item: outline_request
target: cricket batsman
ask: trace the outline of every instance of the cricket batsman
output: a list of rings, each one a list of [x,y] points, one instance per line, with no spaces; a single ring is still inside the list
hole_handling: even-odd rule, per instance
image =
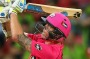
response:
[[[17,2],[12,6],[10,8],[8,13],[10,17],[10,23],[11,29],[12,39],[16,42],[20,43],[24,48],[30,52],[30,59],[64,59],[62,58],[63,54],[63,46],[64,48],[63,42],[65,38],[67,38],[70,32],[71,28],[71,24],[68,18],[59,12],[53,13],[48,16],[45,18],[42,17],[42,20],[44,20],[45,24],[44,26],[42,26],[44,25],[39,23],[36,27],[38,30],[40,29],[38,27],[42,27],[42,29],[39,30],[42,30],[43,31],[39,33],[41,34],[36,34],[24,33],[22,28],[20,24],[19,23],[17,14],[20,12],[21,14],[24,9],[24,5],[23,4],[21,8],[18,4],[21,2],[19,1]]]

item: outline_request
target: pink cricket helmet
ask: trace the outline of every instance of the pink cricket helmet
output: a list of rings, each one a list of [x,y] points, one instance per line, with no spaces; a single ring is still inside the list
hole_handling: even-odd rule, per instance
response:
[[[53,13],[49,15],[46,19],[47,21],[55,27],[58,28],[62,33],[63,31],[63,33],[65,36],[66,38],[69,34],[71,29],[71,25],[70,21],[66,16],[59,12],[57,13]]]

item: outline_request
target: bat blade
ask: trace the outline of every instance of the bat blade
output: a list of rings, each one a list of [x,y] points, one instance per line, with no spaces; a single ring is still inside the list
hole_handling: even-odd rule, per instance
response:
[[[31,10],[35,12],[46,13],[51,14],[49,13],[60,12],[64,14],[64,15],[70,17],[79,18],[81,16],[82,12],[82,10],[81,9],[69,8],[60,7],[47,5],[38,4],[32,3],[28,3],[26,6],[27,11],[28,10]]]

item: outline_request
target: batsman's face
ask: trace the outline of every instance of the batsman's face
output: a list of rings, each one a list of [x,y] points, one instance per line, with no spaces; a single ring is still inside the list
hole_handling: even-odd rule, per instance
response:
[[[49,31],[53,31],[55,29],[50,26],[51,25],[46,24],[43,30],[42,35],[43,38],[46,39],[49,37]]]

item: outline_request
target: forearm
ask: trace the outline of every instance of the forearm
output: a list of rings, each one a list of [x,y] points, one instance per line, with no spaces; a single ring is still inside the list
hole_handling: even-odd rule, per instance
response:
[[[11,29],[12,37],[13,39],[18,40],[19,43],[23,46],[29,51],[31,51],[30,48],[31,44],[31,40],[27,37],[25,36],[21,26],[18,21],[18,18],[16,14],[12,13],[10,16],[11,20],[10,21],[11,25],[10,23],[11,27]]]
[[[31,51],[31,41],[32,43],[31,39],[30,39],[26,36],[23,34],[19,35],[18,36],[18,43],[20,43],[25,49],[26,47],[26,51],[27,49],[30,53]]]
[[[10,18],[11,18],[10,23],[11,23],[10,26],[11,24],[11,29],[12,37],[17,37],[17,35],[23,34],[23,31],[21,25],[19,24],[17,15],[13,13],[11,13]]]

